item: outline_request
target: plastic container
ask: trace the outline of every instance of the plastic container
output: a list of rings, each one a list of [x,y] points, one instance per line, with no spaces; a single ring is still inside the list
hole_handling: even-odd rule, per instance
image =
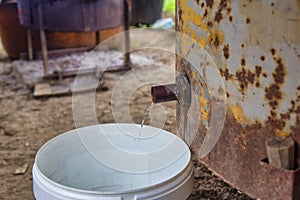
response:
[[[162,18],[164,19],[160,19],[155,22],[152,27],[152,28],[163,29],[172,29],[174,27],[175,23],[172,18]]]
[[[191,154],[188,147],[181,139],[169,132],[154,127],[144,126],[141,133],[141,126],[134,124],[106,124],[86,127],[70,131],[54,138],[41,147],[37,154],[33,168],[33,187],[34,195],[37,200],[87,199],[114,200],[158,199],[169,200],[179,200],[186,199],[192,191],[193,187],[193,166],[191,160]]]

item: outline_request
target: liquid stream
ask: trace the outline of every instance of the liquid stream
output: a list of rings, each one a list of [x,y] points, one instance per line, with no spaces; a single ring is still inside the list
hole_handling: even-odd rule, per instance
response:
[[[142,133],[142,129],[144,125],[145,121],[147,118],[148,117],[149,117],[150,110],[151,108],[154,104],[153,102],[149,104],[146,109],[144,113],[143,120],[142,118],[141,125],[141,129],[139,134],[139,138],[140,138]]]

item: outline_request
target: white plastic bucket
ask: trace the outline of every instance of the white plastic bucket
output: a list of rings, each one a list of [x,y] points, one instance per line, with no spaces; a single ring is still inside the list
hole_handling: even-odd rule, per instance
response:
[[[49,141],[41,147],[37,154],[33,168],[33,187],[34,195],[37,200],[72,200],[76,199],[121,200],[153,199],[174,200],[182,200],[187,198],[191,194],[193,187],[193,166],[191,160],[191,154],[188,147],[180,138],[169,132],[154,127],[144,126],[142,132],[140,126],[133,124],[103,124],[76,129],[60,135]]]

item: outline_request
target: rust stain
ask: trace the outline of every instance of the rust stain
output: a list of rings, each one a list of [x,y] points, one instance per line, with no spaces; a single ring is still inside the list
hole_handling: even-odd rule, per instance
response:
[[[283,100],[283,94],[280,87],[284,82],[285,76],[286,74],[284,69],[285,69],[284,65],[281,58],[276,58],[276,50],[273,48],[270,50],[274,60],[276,62],[276,66],[273,73],[272,72],[273,80],[274,82],[269,86],[265,88],[265,96],[269,103],[269,105],[271,109],[269,118],[266,123],[266,124],[276,135],[280,136],[284,136],[288,134],[285,129],[287,129],[286,125],[286,121],[291,119],[290,118],[290,114],[295,111],[295,104],[291,103],[293,105],[288,110],[286,113],[279,113],[276,110],[279,104],[279,101]],[[292,130],[292,128],[289,129]]]
[[[212,8],[214,3],[214,0],[205,0],[207,7]]]
[[[192,70],[191,71],[191,72],[193,80],[196,80],[197,79],[196,72]]]
[[[255,85],[257,88],[260,88],[260,82],[258,80]]]
[[[217,35],[215,35],[215,39],[213,44],[214,44],[215,47],[219,46],[219,42],[220,44],[219,39]]]
[[[268,130],[272,130],[272,132],[276,133],[276,131],[284,130],[282,129],[284,128],[286,124],[285,121],[284,121],[280,119],[269,117],[267,121],[266,122],[266,126],[270,129]]]
[[[221,0],[218,8],[218,11],[216,12],[214,20],[217,22],[220,22],[223,18],[222,14],[222,10],[227,8],[227,1],[225,0]]]
[[[230,107],[235,119],[236,119],[237,122],[243,124],[248,124],[248,120],[245,118],[243,109],[238,105],[234,105]]]
[[[202,85],[202,84],[199,83],[200,90],[200,94],[201,93],[199,98],[200,102],[201,118],[202,120],[206,120],[208,119],[209,111],[210,110],[205,109],[206,106],[207,108],[208,102],[209,104],[208,99],[205,98],[204,93],[204,89]]]
[[[283,113],[285,114],[280,114],[281,119],[288,120],[290,120],[290,113]]]
[[[187,35],[191,38],[197,41],[197,43],[204,49],[207,44],[211,44],[215,47],[219,46],[223,41],[223,32],[217,30],[217,29],[213,28],[213,23],[208,21],[209,22],[204,22],[207,21],[202,19],[208,15],[208,10],[204,11],[203,17],[202,15],[195,12],[194,8],[190,7],[186,5],[186,1],[179,1],[180,12],[179,23],[179,27],[182,32]],[[208,32],[208,34],[204,34],[202,35],[196,34],[195,30],[194,29],[190,24],[192,24],[198,27],[203,31]],[[187,47],[188,49],[188,45],[184,44],[182,48],[183,52],[188,52]],[[213,1],[207,1],[208,6],[209,5],[213,5]]]
[[[232,78],[233,75],[230,73],[229,72],[228,68],[225,68],[224,72],[222,68],[221,67],[220,72],[221,76],[224,77],[225,77],[226,81],[227,81]]]
[[[203,80],[197,76],[197,72],[195,71],[190,67],[183,66],[189,78],[191,86],[195,92],[196,91],[199,91],[199,93],[197,92],[197,97],[199,101],[199,108],[201,115],[201,117],[200,117],[202,121],[206,121],[209,120],[210,110],[211,102],[210,95],[206,96],[207,91],[207,87],[205,84],[205,80]],[[218,92],[222,92],[220,93],[226,92],[219,89]],[[182,66],[183,64],[181,61],[180,65]]]
[[[230,96],[230,95],[227,91],[226,94],[227,98],[231,97]]]
[[[182,21],[182,10],[178,10],[178,15],[179,21]]]
[[[271,84],[271,85],[272,86],[268,87],[265,88],[266,98],[270,100],[277,99],[281,99],[282,96],[279,86],[275,84]]]
[[[199,91],[199,95],[197,92],[197,94],[199,101],[199,108],[201,115],[201,120],[205,121],[208,120],[209,116],[209,113],[210,101],[209,97],[205,97],[205,90],[206,86],[202,83],[204,81],[198,80],[197,75],[197,74],[193,69],[184,67],[186,72],[190,78],[190,83],[192,88],[194,88],[194,91]]]
[[[206,8],[203,15],[203,18],[207,17],[208,12]]]
[[[289,136],[289,133],[285,131],[277,130],[276,129],[275,134],[280,137],[284,137]]]
[[[242,58],[241,61],[241,65],[244,66],[246,65],[246,61],[245,58]]]
[[[215,16],[214,20],[217,22],[220,22],[222,18],[222,14],[221,11],[218,11]]]
[[[262,71],[262,67],[260,66],[255,66],[255,71],[256,77],[259,77],[261,75]]]
[[[279,59],[281,58],[277,59],[277,61],[276,61],[278,65],[277,66],[275,69],[275,72],[273,74],[274,81],[277,83],[283,83],[284,81],[285,72],[284,71],[284,66],[281,59]]]
[[[207,24],[207,26],[211,28],[213,25],[214,24],[210,21],[208,21]]]
[[[270,101],[269,104],[274,111],[278,105],[278,103],[275,99],[274,101]],[[271,110],[271,112],[272,112],[272,111]]]
[[[272,55],[274,56],[276,53],[276,51],[273,47],[271,50]]]
[[[229,46],[227,43],[225,46],[224,44],[223,50],[223,54],[226,59],[228,59],[230,55],[229,50]]]
[[[267,78],[267,75],[268,74],[264,73],[262,74],[264,78]]]
[[[229,8],[231,7],[227,8],[227,14],[230,14],[231,12],[231,8]]]
[[[245,68],[241,68],[243,69],[237,71],[235,75],[240,84],[240,87],[243,91],[246,87],[247,89],[248,83],[254,84],[256,73],[250,72],[252,71],[248,69],[246,70]]]

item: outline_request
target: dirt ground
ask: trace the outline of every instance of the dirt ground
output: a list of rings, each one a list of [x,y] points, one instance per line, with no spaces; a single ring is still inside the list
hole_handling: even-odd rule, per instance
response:
[[[34,199],[32,189],[32,179],[31,170],[37,150],[47,141],[55,136],[67,131],[75,128],[72,110],[72,96],[34,98],[31,90],[24,87],[17,77],[13,70],[15,62],[10,61],[3,50],[0,53],[0,186],[0,200],[9,199],[24,199],[29,200]],[[213,174],[205,167],[199,163],[195,162],[195,181],[194,190],[189,200],[208,199],[242,199],[246,200],[251,199],[225,183]],[[95,102],[97,117],[99,123],[114,123],[115,121],[111,108],[114,103],[111,99],[117,83],[126,72],[106,73],[103,78],[105,87],[96,93]],[[129,108],[131,117],[135,123],[140,123],[147,105],[151,102],[150,88],[149,84],[137,87],[129,100],[124,102],[129,104]],[[175,68],[175,56],[165,52],[147,50],[134,52],[134,54],[143,56],[158,63]],[[165,108],[166,120],[163,128],[176,134],[175,102],[162,104]],[[151,64],[133,63],[133,68],[142,68],[149,71],[149,76],[153,75],[150,69]],[[21,169],[27,169],[24,172],[17,171]]]

